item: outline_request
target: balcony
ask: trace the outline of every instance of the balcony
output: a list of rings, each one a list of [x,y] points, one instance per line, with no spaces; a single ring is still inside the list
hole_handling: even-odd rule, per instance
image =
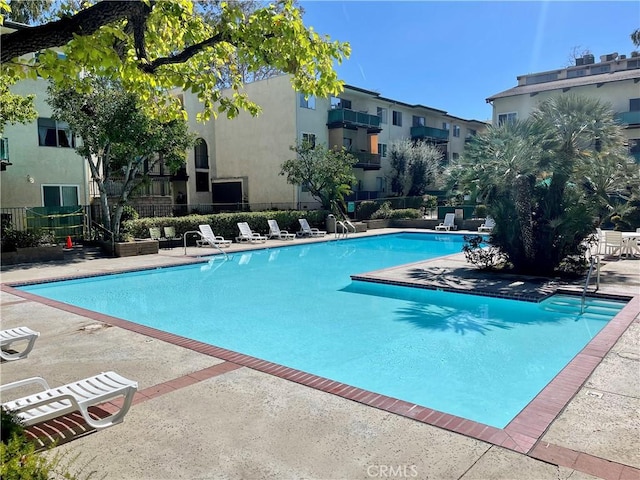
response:
[[[328,111],[328,120],[327,124],[328,128],[355,127],[367,128],[369,131],[376,132],[380,132],[380,117],[366,113],[353,111],[354,110],[336,108]]]
[[[361,168],[365,170],[379,170],[381,167],[381,156],[378,154],[374,154],[366,152],[349,152],[357,158],[357,162],[354,166],[354,168]]]
[[[431,127],[423,126],[415,126],[410,129],[411,138],[414,140],[431,140],[437,143],[442,143],[448,141],[449,135],[449,130],[435,128]]]
[[[640,111],[630,111],[628,112],[621,112],[616,115],[616,120],[621,123],[627,125],[640,125]]]

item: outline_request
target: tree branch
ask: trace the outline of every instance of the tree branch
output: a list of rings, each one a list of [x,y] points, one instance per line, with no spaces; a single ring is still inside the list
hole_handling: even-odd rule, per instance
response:
[[[20,56],[50,48],[60,47],[71,41],[75,35],[86,36],[93,35],[101,26],[125,19],[133,23],[135,33],[139,30],[140,24],[144,25],[153,8],[140,1],[103,1],[79,12],[73,16],[38,26],[24,28],[11,33],[2,35],[2,51],[0,55],[0,63],[5,63]],[[136,34],[134,33],[134,39],[139,40]],[[136,49],[140,46],[136,43]]]

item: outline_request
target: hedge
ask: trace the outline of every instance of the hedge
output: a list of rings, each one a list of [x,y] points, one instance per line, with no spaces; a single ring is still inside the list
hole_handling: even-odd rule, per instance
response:
[[[330,212],[323,210],[287,211],[277,210],[279,211],[247,212],[211,214],[203,215],[191,215],[179,217],[146,217],[123,222],[123,234],[137,238],[150,238],[149,227],[157,227],[174,226],[177,235],[184,235],[185,232],[198,230],[198,226],[202,224],[210,224],[215,235],[220,235],[227,239],[233,239],[239,235],[237,222],[247,222],[253,231],[263,234],[269,234],[268,220],[275,219],[281,230],[288,230],[291,234],[300,230],[298,218],[306,218],[311,226],[321,229],[325,229],[325,219]]]

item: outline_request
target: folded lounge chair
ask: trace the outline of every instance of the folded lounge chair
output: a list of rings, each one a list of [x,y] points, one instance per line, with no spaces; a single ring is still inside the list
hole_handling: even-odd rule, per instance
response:
[[[488,232],[488,233],[492,232],[492,231],[495,226],[495,221],[492,217],[488,216],[485,220],[485,222],[478,227],[478,232]]]
[[[301,226],[301,230],[297,234],[298,236],[317,237],[321,237],[325,236],[327,232],[319,230],[320,229],[310,227],[308,221],[304,218],[298,220]]]
[[[268,220],[269,228],[270,226],[269,238],[274,238],[282,240],[291,240],[295,239],[296,235],[290,233],[286,230],[280,230],[279,226],[276,220]]]
[[[179,246],[182,240],[182,235],[176,234],[175,227],[170,226],[163,227],[164,236],[169,243],[171,247]]]
[[[240,243],[243,242],[247,242],[254,243],[259,242],[264,243],[268,238],[252,231],[248,223],[246,222],[238,222],[237,225],[239,229],[240,233],[238,237],[236,237],[236,241]]]
[[[120,423],[129,409],[138,386],[137,382],[129,380],[112,371],[109,371],[59,387],[51,388],[42,377],[34,377],[0,386],[3,400],[7,397],[5,392],[13,388],[34,384],[40,384],[44,391],[14,400],[3,402],[2,407],[13,411],[21,418],[25,427],[77,411],[79,411],[88,425],[97,429],[105,428]],[[104,419],[98,419],[90,414],[88,409],[113,400],[123,396],[122,408]]]
[[[196,242],[196,246],[212,246],[221,248],[230,246],[232,242],[223,238],[222,236],[215,236],[209,224],[199,225],[200,240],[199,238]]]
[[[446,213],[445,216],[444,221],[434,228],[438,231],[441,230],[450,231],[451,229],[455,230],[457,227],[455,224],[455,214],[453,213]]]
[[[34,331],[25,326],[0,331],[0,358],[6,361],[18,360],[19,359],[26,358],[33,348],[36,340],[39,336],[39,332]],[[8,351],[14,342],[27,342],[26,347],[21,351],[14,353],[7,352]]]

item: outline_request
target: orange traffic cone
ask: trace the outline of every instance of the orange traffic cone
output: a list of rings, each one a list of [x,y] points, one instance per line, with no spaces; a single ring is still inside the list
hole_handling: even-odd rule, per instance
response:
[[[69,249],[73,248],[73,244],[70,236],[67,236],[66,243],[66,248]]]

